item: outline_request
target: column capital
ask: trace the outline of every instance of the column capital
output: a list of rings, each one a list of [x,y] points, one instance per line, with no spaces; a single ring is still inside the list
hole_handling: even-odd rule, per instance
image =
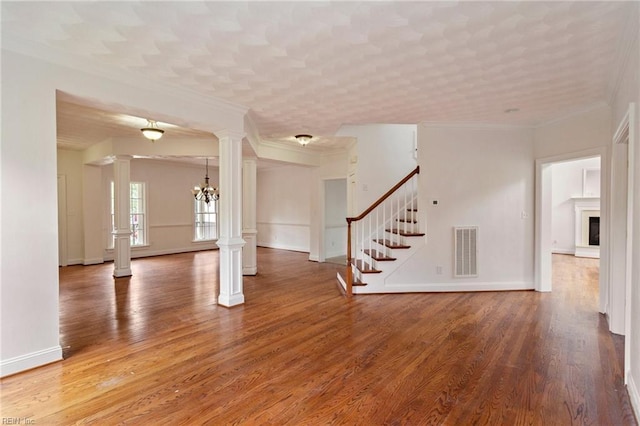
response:
[[[253,157],[246,157],[248,158],[243,158],[243,164],[252,164],[250,165],[256,164],[257,166],[257,158]]]
[[[215,132],[216,137],[220,140],[221,139],[229,138],[233,141],[240,141],[245,137],[246,133],[247,132],[228,129],[222,129]]]

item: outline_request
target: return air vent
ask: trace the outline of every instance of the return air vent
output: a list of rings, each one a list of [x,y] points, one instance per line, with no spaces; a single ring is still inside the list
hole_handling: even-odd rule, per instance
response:
[[[478,277],[477,262],[477,243],[478,227],[454,227],[454,277]]]

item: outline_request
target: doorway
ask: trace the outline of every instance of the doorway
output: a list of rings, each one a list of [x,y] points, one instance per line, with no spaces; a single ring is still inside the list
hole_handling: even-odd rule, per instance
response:
[[[346,266],[347,222],[346,224],[347,210],[347,179],[343,178],[331,179],[324,180],[324,191],[325,195],[324,212],[324,258],[326,262],[341,264]]]
[[[554,238],[553,234],[554,222],[553,218],[554,208],[554,165],[558,165],[596,158],[600,161],[600,218],[602,229],[606,230],[608,222],[607,208],[608,204],[608,188],[605,184],[608,168],[606,147],[602,147],[575,153],[540,159],[536,160],[536,202],[535,245],[535,290],[543,292],[548,292],[552,290],[552,252],[575,254],[576,244],[575,240],[579,233],[576,229],[575,216],[575,198],[590,198],[585,196],[585,169],[591,169],[595,167],[582,167],[590,162],[570,164],[566,167],[574,173],[574,183],[561,190],[557,190],[555,210],[561,207],[565,210],[564,226],[569,228],[564,235],[564,242],[560,237]],[[600,244],[599,310],[603,313],[606,306],[606,298],[608,262],[608,247],[606,237]],[[586,192],[592,194],[596,189],[587,187]],[[557,221],[556,226],[562,226],[562,222]],[[558,180],[563,176],[556,173]],[[587,176],[588,182],[593,181]],[[596,164],[596,160],[591,160]]]

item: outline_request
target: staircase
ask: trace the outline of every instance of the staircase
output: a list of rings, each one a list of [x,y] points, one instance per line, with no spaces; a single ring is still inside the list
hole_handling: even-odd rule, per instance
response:
[[[347,266],[345,276],[338,272],[338,280],[347,294],[386,293],[384,280],[395,271],[419,248],[424,244],[424,233],[420,232],[417,214],[417,180],[420,168],[417,167],[360,215],[348,218]]]

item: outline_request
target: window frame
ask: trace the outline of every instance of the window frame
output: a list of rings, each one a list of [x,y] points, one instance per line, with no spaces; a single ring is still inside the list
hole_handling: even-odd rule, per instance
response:
[[[208,205],[204,200],[198,200],[194,198],[193,201],[192,213],[193,229],[193,242],[214,242],[218,240],[219,236],[219,223],[218,219],[219,215],[219,209],[218,200],[211,200]],[[210,221],[198,220],[199,218],[208,215],[212,216],[214,220]],[[213,223],[213,226],[205,225],[208,223]],[[206,211],[211,208],[214,211]]]
[[[148,224],[148,192],[146,182],[134,181],[129,182],[129,223],[131,232],[130,241],[131,248],[148,246],[149,225]],[[107,249],[114,249],[115,241],[115,237],[113,234],[115,230],[115,186],[114,181],[110,181],[110,224],[111,234],[107,242]],[[142,234],[142,240],[135,244],[136,234],[136,230],[133,229],[134,224],[133,220],[135,216],[142,216],[142,226],[136,229]],[[134,186],[138,186],[139,190],[142,194],[134,199],[132,196]],[[141,212],[133,212],[134,205],[141,206]],[[133,200],[139,200],[135,204]],[[136,220],[136,224],[141,221]]]

